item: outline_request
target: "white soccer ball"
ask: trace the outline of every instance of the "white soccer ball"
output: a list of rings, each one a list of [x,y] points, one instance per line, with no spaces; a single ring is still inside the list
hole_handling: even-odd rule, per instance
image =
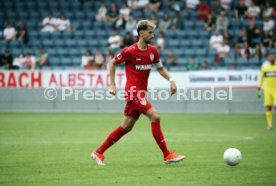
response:
[[[241,153],[238,149],[234,148],[229,148],[224,152],[224,156],[223,156],[225,163],[231,166],[234,166],[239,164],[242,159],[242,157]]]

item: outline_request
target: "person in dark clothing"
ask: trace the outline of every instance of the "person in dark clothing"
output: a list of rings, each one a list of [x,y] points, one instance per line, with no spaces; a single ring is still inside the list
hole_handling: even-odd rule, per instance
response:
[[[0,57],[0,66],[2,66],[6,69],[13,69],[13,65],[12,64],[13,62],[13,58],[11,54],[7,49]]]
[[[28,31],[25,26],[23,22],[24,21],[18,21],[18,23],[16,29],[16,39],[20,42],[24,42],[22,43],[27,44],[29,40]]]

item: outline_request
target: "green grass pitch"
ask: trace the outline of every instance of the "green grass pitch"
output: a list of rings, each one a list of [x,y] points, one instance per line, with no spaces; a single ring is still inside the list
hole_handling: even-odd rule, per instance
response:
[[[171,165],[165,165],[162,160],[162,156],[152,136],[149,121],[143,115],[136,124],[132,132],[125,136],[116,144],[105,153],[107,166],[99,167],[90,159],[90,153],[106,138],[110,131],[119,125],[122,118],[122,114],[74,113],[0,113],[0,186],[14,186],[18,185],[29,186],[52,185],[71,186],[122,185],[126,186],[141,185],[151,186],[156,185],[219,186],[268,186],[276,185],[276,131],[266,131],[264,115],[254,115],[194,114],[161,114],[161,123],[169,149],[176,149],[179,154],[183,154],[187,157],[183,162]],[[241,150],[243,157],[242,163],[235,167],[226,166],[222,158],[224,150],[230,147],[235,147]]]

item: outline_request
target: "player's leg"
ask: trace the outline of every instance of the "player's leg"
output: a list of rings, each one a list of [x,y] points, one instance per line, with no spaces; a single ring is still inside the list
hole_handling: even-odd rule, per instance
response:
[[[115,143],[123,136],[130,131],[133,127],[136,121],[137,120],[130,116],[124,116],[122,123],[116,129],[112,131],[106,139],[96,151],[92,152],[92,155],[91,153],[92,158],[96,160],[97,164],[102,165],[104,165],[104,158],[103,153],[110,147]]]
[[[273,118],[272,113],[272,106],[266,106],[266,115],[267,125],[267,129],[270,130],[273,128],[272,121]]]
[[[167,147],[164,137],[163,133],[160,126],[160,117],[158,113],[154,107],[152,107],[144,113],[150,119],[151,123],[152,134],[156,142],[163,153],[165,163],[171,163],[178,162],[184,159],[186,157],[182,156],[174,155],[174,152],[170,152]]]
[[[264,104],[266,107],[266,115],[267,125],[267,129],[270,130],[272,129],[272,112],[273,98],[272,94],[269,92],[265,91],[264,98]]]

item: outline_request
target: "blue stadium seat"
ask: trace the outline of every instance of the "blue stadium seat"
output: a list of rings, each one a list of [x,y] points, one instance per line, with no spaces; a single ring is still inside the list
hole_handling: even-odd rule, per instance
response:
[[[76,41],[78,46],[81,47],[86,47],[88,44],[87,39],[77,39],[77,41]]]
[[[186,48],[188,49],[183,50],[184,56],[194,56],[195,54],[195,50],[190,48]]]
[[[49,56],[56,56],[57,54],[57,50],[53,48],[51,48],[47,49],[46,53],[47,52]]]
[[[54,41],[49,39],[43,39],[42,41],[42,45],[46,47],[52,47],[54,45]]]
[[[77,57],[73,57],[72,59],[72,63],[73,65],[77,65],[80,66],[81,64],[81,56]]]
[[[74,47],[78,44],[77,43],[75,39],[66,39],[65,42],[65,46],[68,47]]]
[[[76,57],[74,56],[79,57],[83,55],[81,54],[79,49],[75,47],[76,48],[69,48],[68,51],[69,55],[74,57]]]
[[[177,39],[168,39],[167,42],[168,46],[171,47],[179,47],[180,43],[181,42]]]
[[[195,50],[195,55],[198,56],[202,56],[202,57],[206,56],[207,52],[206,53],[206,49],[202,48],[197,48],[199,49]]]
[[[54,66],[59,65],[60,61],[59,57],[54,57],[50,56],[48,62],[50,65],[56,65]],[[56,68],[55,67],[55,69],[56,69]]]
[[[68,50],[63,48],[58,48],[57,51],[57,55],[62,56],[67,56],[68,54]]]
[[[71,65],[72,63],[71,58],[69,57],[61,57],[60,60],[61,65]]]

